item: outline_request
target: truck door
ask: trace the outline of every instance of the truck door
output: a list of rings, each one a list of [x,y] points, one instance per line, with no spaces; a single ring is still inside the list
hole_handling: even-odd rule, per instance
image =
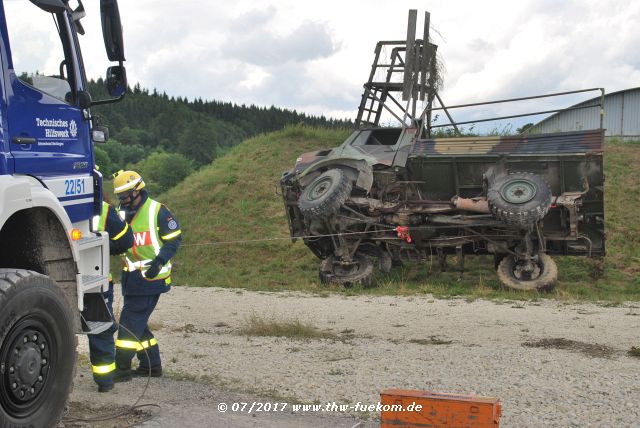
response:
[[[93,157],[88,117],[88,112],[78,107],[78,92],[84,88],[82,65],[72,23],[67,13],[48,13],[30,3],[31,2],[5,2],[1,12],[7,27],[8,42],[5,37],[3,49],[6,53],[7,64],[4,76],[7,95],[7,116],[8,138],[16,174],[32,175],[40,179],[60,200],[73,222],[89,218],[93,211]]]

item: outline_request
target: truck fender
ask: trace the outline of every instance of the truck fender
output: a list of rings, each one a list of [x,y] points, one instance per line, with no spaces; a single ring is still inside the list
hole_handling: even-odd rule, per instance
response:
[[[54,194],[43,185],[40,181],[33,177],[25,175],[5,175],[0,177],[0,229],[12,215],[19,211],[31,208],[41,207],[49,209],[53,213],[60,223],[65,231],[70,231],[73,227],[71,222],[66,212]],[[74,244],[73,246],[69,235],[67,237],[75,261],[79,259],[78,250]]]
[[[26,269],[46,274],[61,287],[71,307],[75,307],[81,311],[83,307],[82,294],[79,289],[81,276],[78,272],[80,257],[80,247],[71,239],[70,232],[73,226],[65,210],[55,195],[33,176],[10,176],[0,176],[0,231],[4,237],[27,246],[31,239],[38,236],[38,244],[42,252],[35,252],[39,256],[30,261],[19,257],[9,263],[8,268]],[[22,230],[18,227],[26,227],[32,221],[36,229]],[[52,251],[61,258],[57,260],[51,257]],[[80,331],[80,320],[78,316],[76,326]],[[45,228],[41,231],[37,230],[40,225]]]
[[[360,159],[342,158],[336,159],[326,159],[314,164],[298,175],[298,181],[303,188],[310,184],[313,180],[323,172],[329,169],[340,169],[344,171],[355,185],[368,193],[371,189],[373,182],[373,168],[364,160]]]

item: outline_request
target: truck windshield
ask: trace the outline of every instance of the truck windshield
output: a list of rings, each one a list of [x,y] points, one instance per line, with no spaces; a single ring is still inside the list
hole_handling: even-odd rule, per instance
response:
[[[17,1],[4,4],[10,47],[12,52],[13,68],[18,79],[42,92],[68,103],[72,102],[72,93],[69,81],[69,62],[65,56],[60,28],[64,28],[64,23],[58,21],[60,17],[42,11],[29,2]]]

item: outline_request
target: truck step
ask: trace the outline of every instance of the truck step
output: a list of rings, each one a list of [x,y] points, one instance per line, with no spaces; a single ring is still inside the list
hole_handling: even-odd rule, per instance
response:
[[[81,274],[81,281],[82,289],[84,293],[91,292],[102,292],[102,286],[108,284],[108,277],[103,275]]]
[[[109,329],[114,323],[111,321],[106,322],[96,321],[87,321],[83,319],[82,324],[82,329],[83,334],[99,334]]]

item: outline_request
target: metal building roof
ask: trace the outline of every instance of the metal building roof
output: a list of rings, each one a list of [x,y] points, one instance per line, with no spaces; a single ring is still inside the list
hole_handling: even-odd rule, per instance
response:
[[[604,120],[605,136],[610,137],[621,137],[625,139],[640,138],[640,87],[636,87],[606,94],[604,98]],[[599,128],[600,124],[599,115],[594,113],[592,109],[583,109],[579,110],[569,110],[556,113],[535,124],[528,132],[534,133],[564,132]],[[577,104],[571,107],[593,105],[600,105],[600,96]]]

